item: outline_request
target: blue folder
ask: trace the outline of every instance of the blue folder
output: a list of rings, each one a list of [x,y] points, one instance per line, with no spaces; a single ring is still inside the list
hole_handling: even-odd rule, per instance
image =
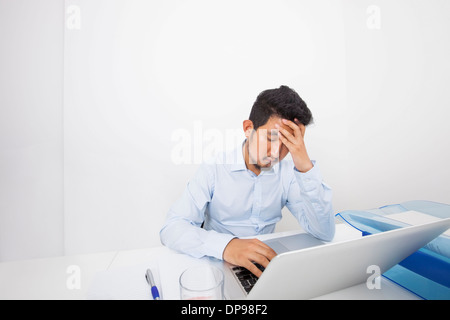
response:
[[[405,259],[395,266],[384,273],[383,276],[414,293],[423,299],[436,300],[450,300],[450,237],[445,235],[441,235],[416,252]],[[374,209],[361,211],[351,210],[340,212],[335,216],[348,224],[361,231],[363,236],[388,231],[407,226],[409,225],[389,218],[389,214],[399,213],[412,210],[430,215],[439,218],[450,218],[450,205],[427,201],[411,201],[398,204],[385,206]]]

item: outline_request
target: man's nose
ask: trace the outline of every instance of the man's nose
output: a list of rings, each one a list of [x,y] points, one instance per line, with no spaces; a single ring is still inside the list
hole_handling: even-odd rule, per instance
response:
[[[280,145],[279,141],[271,141],[269,148],[269,150],[268,155],[269,153],[271,157],[275,159],[279,157],[280,149]]]

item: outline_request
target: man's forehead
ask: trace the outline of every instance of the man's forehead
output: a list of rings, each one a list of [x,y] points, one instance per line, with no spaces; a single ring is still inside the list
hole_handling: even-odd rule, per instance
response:
[[[279,129],[273,125],[274,126],[269,126],[265,125],[258,128],[257,131],[263,134],[272,135],[278,135],[278,133]],[[293,129],[286,125],[282,123],[278,126],[286,130],[292,134],[293,134]]]

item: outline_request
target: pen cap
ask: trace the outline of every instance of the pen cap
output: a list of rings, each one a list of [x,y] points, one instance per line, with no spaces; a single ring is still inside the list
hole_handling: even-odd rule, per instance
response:
[[[158,290],[156,286],[154,286],[151,288],[151,292],[154,299],[161,297],[159,295],[159,294]]]

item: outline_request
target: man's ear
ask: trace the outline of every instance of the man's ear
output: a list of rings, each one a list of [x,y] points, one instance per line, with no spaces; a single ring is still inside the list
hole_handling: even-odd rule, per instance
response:
[[[253,123],[251,120],[244,120],[243,124],[243,128],[245,135],[247,139],[249,138],[254,128]]]

